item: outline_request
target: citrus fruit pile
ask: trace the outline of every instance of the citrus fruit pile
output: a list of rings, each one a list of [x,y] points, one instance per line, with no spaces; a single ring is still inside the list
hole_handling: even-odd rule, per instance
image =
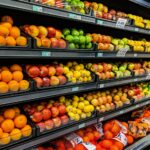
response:
[[[22,114],[21,113],[19,108],[17,107],[13,107],[11,108],[7,108],[1,111],[0,118],[0,145],[3,145],[8,144],[12,141],[17,141],[24,137],[29,137],[32,133],[32,127],[29,125],[28,125],[26,116]]]
[[[13,26],[14,22],[12,18],[13,17],[8,16],[4,16],[1,18],[0,27],[0,46],[26,46],[27,44],[27,38],[21,35],[21,31],[20,30],[17,26]]]
[[[9,67],[5,66],[1,66],[0,69],[0,93],[8,93],[9,91],[12,92],[23,91],[29,89],[29,82],[26,80],[24,80],[23,70],[21,66],[17,64],[14,64]]]

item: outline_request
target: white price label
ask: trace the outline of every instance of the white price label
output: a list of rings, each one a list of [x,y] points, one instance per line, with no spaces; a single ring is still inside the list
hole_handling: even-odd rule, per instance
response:
[[[79,125],[78,128],[80,129],[85,127],[85,123],[83,123]]]
[[[125,147],[127,144],[127,139],[125,135],[124,135],[121,131],[118,135],[113,138],[114,139],[122,143],[122,145],[123,143]]]
[[[97,20],[97,24],[103,25],[101,24],[103,24],[103,20]]]
[[[85,147],[87,150],[96,150],[96,146],[90,143],[86,142],[87,143],[82,143]]]
[[[97,57],[102,57],[103,55],[103,53],[97,53]]]
[[[78,15],[71,13],[69,13],[69,18],[80,20],[82,19],[81,16],[82,15]]]
[[[139,28],[134,28],[134,30],[138,32],[139,30]]]
[[[100,88],[104,88],[104,84],[100,84],[99,87]]]
[[[51,52],[42,51],[42,56],[48,56],[46,57],[51,56]]]
[[[147,74],[146,79],[150,79],[150,73],[148,73],[148,76]]]
[[[138,56],[136,52],[134,55],[134,57],[137,57]]]
[[[138,81],[137,77],[135,80],[134,78],[134,82],[137,82]]]
[[[118,112],[120,113],[118,114],[123,114],[124,112],[124,110],[122,110]]]
[[[118,18],[116,25],[116,27],[120,28],[124,28],[127,22],[127,19],[122,18]]]
[[[33,5],[32,10],[33,8],[33,11],[39,12],[43,12],[43,8],[40,6]]]
[[[128,50],[127,48],[122,48],[124,49],[120,49],[117,53],[116,56],[119,57],[125,57],[126,54]]]
[[[95,125],[96,130],[101,134],[99,135],[103,135],[103,132],[102,123],[100,122],[96,124]]]
[[[73,87],[72,90],[72,92],[78,91],[79,89],[79,87]]]

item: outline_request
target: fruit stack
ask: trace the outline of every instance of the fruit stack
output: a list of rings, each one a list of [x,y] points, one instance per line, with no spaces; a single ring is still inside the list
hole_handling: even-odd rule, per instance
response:
[[[57,101],[49,100],[49,103],[48,101],[30,104],[25,104],[23,107],[25,112],[30,116],[31,120],[35,123],[38,128],[39,126],[40,132],[42,132],[56,128],[66,124],[69,122],[69,117],[67,116],[66,107],[66,106],[61,103],[60,103]]]
[[[150,62],[148,61],[144,61],[143,63],[143,67],[149,75],[150,72]]]
[[[12,46],[10,47],[17,46],[23,46],[23,47],[27,46],[27,38],[21,35],[21,31],[20,30],[17,26],[13,26],[14,22],[12,18],[9,16],[4,16],[1,18],[0,27],[0,46]]]
[[[28,81],[26,80],[24,80],[23,70],[21,66],[17,64],[14,64],[9,67],[5,66],[1,66],[0,69],[0,93],[5,94],[3,93],[14,92],[23,91],[28,90],[30,85]]]
[[[141,76],[145,75],[145,71],[142,65],[142,63],[129,63],[128,65],[128,69],[131,71],[133,71],[135,77],[136,76]]]
[[[69,49],[91,49],[93,46],[91,42],[92,42],[92,40],[91,36],[87,34],[86,36],[84,32],[82,29],[78,30],[74,28],[70,29],[66,28],[63,30],[63,36],[66,41],[68,41],[68,45]]]
[[[48,27],[32,25],[24,25],[23,28],[24,32],[32,37],[36,40],[36,44],[34,44],[38,47],[51,48],[56,48],[65,49],[67,47],[66,42],[66,41],[62,39],[62,32],[60,30],[56,29],[55,28],[50,26]]]
[[[32,133],[32,127],[27,123],[27,119],[25,115],[20,113],[22,112],[20,110],[18,107],[10,107],[12,108],[8,108],[1,110],[0,117],[0,145],[4,145],[8,144],[12,141],[17,141],[21,139],[21,138],[30,137]]]

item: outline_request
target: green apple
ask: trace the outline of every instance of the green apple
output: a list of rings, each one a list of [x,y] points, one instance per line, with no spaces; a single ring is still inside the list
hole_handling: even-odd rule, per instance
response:
[[[66,38],[67,41],[72,42],[73,42],[73,38],[74,39],[72,35],[67,35]]]
[[[86,46],[86,49],[91,49],[92,47],[92,43],[88,43]]]
[[[73,42],[75,43],[79,43],[79,37],[77,36],[73,36]]]
[[[78,49],[79,49],[79,45],[77,44],[75,44],[75,48]]]
[[[85,44],[81,44],[80,47],[80,49],[85,49],[86,45],[85,47]]]
[[[90,43],[92,40],[91,36],[85,36],[86,40],[86,43]]]
[[[70,34],[70,30],[67,28],[66,27],[63,31],[63,35],[65,36]]]
[[[118,71],[118,66],[117,65],[113,65],[112,70],[113,71]]]
[[[76,48],[74,43],[70,43],[69,45],[69,49],[75,49]]]
[[[125,45],[128,44],[128,39],[126,38],[124,38],[122,39]]]
[[[125,72],[126,68],[124,66],[120,66],[119,69],[119,71],[124,72]]]
[[[86,41],[85,36],[79,36],[80,45],[81,44],[85,44],[85,39]]]
[[[134,64],[132,63],[131,62],[128,66],[128,68],[130,71],[134,70]]]
[[[79,36],[79,33],[77,29],[72,29],[71,32],[72,35],[75,36]]]
[[[125,77],[129,77],[131,74],[132,73],[128,70],[125,70],[124,75]]]
[[[79,31],[79,35],[84,35],[84,32],[81,28]]]
[[[119,43],[118,39],[112,39],[112,43],[115,45],[118,45],[118,41]]]

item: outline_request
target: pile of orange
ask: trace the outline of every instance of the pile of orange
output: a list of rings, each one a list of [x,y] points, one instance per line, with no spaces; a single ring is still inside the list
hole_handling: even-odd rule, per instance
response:
[[[0,67],[0,93],[6,93],[10,91],[15,92],[16,92],[20,90],[22,91],[23,90],[27,90],[29,87],[29,83],[28,81],[23,79],[24,78],[22,70],[22,67],[20,65],[16,64],[13,65],[9,67],[11,68],[9,68],[6,66],[4,66]]]
[[[13,20],[10,16],[4,16],[1,18],[0,27],[0,46],[26,46],[27,44],[27,38],[21,35],[21,31],[20,30],[17,26],[13,26],[14,21]]]
[[[26,116],[20,113],[20,109],[17,107],[12,107],[14,108],[9,108],[5,109],[1,112],[0,119],[0,145],[3,145],[8,144],[12,141],[17,141],[21,139],[23,137],[28,137],[32,134],[32,130],[31,126],[27,124],[27,120]]]

